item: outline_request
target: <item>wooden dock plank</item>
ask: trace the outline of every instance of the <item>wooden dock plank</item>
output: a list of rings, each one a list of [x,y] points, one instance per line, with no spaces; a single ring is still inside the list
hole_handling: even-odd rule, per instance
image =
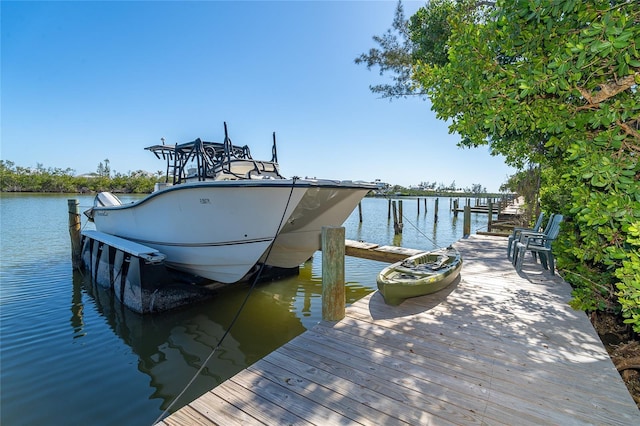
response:
[[[326,351],[327,347],[320,348],[316,343],[306,347],[303,340],[296,340],[296,345],[289,346],[283,350],[292,359],[296,359],[301,362],[308,362],[318,370],[322,370],[323,382],[328,386],[341,386],[341,391],[345,395],[350,395],[350,399],[354,399],[360,404],[375,408],[381,414],[369,415],[365,417],[357,417],[358,421],[376,425],[383,424],[429,424],[436,419],[441,424],[459,424],[450,419],[457,418],[465,418],[470,421],[470,416],[466,416],[465,410],[460,410],[443,403],[436,398],[429,397],[406,388],[391,385],[388,376],[372,374],[380,368],[380,364],[366,364],[342,351]],[[387,417],[390,422],[383,421]]]
[[[424,250],[419,250],[394,246],[380,246],[376,244],[369,243],[351,240],[345,240],[345,254],[350,256],[391,263],[397,262],[416,254],[422,253]]]
[[[544,412],[535,416],[531,414],[536,408],[534,404],[505,392],[499,392],[491,382],[492,375],[487,374],[482,377],[469,378],[465,380],[463,375],[453,382],[451,378],[451,372],[445,369],[438,371],[426,362],[419,362],[427,355],[411,348],[401,355],[394,354],[387,363],[381,362],[374,362],[368,357],[352,361],[353,365],[361,369],[363,373],[388,381],[412,403],[425,410],[437,413],[456,424],[480,424],[488,422],[494,424],[509,424],[503,420],[507,416],[520,419],[520,424],[527,422],[531,424],[540,424],[549,420]],[[332,346],[326,345],[338,354],[340,346],[345,347],[344,351],[352,349],[351,345],[347,345],[341,340],[339,344]],[[491,389],[492,396],[497,402],[489,407],[486,401],[487,389]],[[379,338],[378,345],[395,346],[393,340],[387,339],[387,342],[381,343]],[[521,406],[528,405],[527,415],[523,416]],[[488,408],[497,413],[492,416],[488,414]],[[424,403],[431,400],[438,402],[432,405]],[[340,355],[349,357],[350,351]],[[406,396],[411,394],[413,398]],[[390,397],[394,395],[384,395]]]
[[[378,292],[372,293],[347,308],[347,318],[338,322],[322,322],[164,420],[165,425],[229,423],[229,416],[244,420],[242,424],[403,424],[464,425],[487,424],[640,424],[640,413],[585,314],[568,307],[571,289],[562,279],[545,271],[527,255],[522,273],[517,273],[506,256],[506,239],[492,236],[473,236],[455,243],[464,260],[461,276],[453,285],[437,293],[407,300],[399,306],[387,306]],[[381,250],[363,243],[359,249],[370,251]]]
[[[212,421],[208,419],[192,407],[186,406],[180,410],[157,424],[158,425],[174,426],[181,425],[208,426],[214,426],[217,424]]]
[[[557,399],[557,395],[565,390],[567,384],[577,380],[562,360],[544,358],[536,361],[549,363],[550,367],[544,369],[544,375],[539,371],[532,371],[530,366],[535,360],[530,353],[503,350],[503,342],[494,340],[494,346],[487,342],[489,338],[474,330],[465,330],[454,337],[434,331],[429,334],[410,333],[405,324],[403,333],[392,333],[387,330],[375,330],[375,326],[367,327],[360,324],[356,331],[355,327],[345,327],[344,332],[372,339],[375,343],[360,343],[364,348],[375,344],[377,349],[384,348],[398,348],[399,352],[394,352],[389,355],[393,362],[398,362],[404,359],[403,354],[408,354],[410,362],[428,366],[433,371],[440,371],[456,375],[456,381],[451,381],[450,384],[469,381],[471,386],[479,383],[487,377],[492,377],[495,388],[499,389],[506,394],[518,396],[519,390],[512,394],[510,389],[517,389],[523,379],[532,384],[537,384],[540,397],[550,403]],[[579,380],[573,386],[574,390],[588,394],[592,391],[595,384],[603,391],[607,404],[616,404],[616,400],[608,400],[607,394],[609,390],[615,391],[616,386],[612,387],[606,381],[611,378],[607,373],[601,377],[603,383],[598,383],[597,370],[592,382],[583,382]],[[338,342],[347,340],[344,335],[334,336]],[[503,395],[498,401],[498,405],[508,399]],[[575,401],[579,404],[584,403],[582,399]],[[317,339],[326,345],[330,343]],[[424,327],[433,327],[435,323]],[[318,326],[313,331],[319,331]]]
[[[391,359],[382,354],[363,353],[358,351],[358,345],[347,339],[337,342],[319,339],[314,334],[310,340],[297,339],[292,346],[300,345],[297,353],[312,361],[314,365],[340,377],[350,377],[354,383],[383,395],[390,405],[387,409],[390,414],[399,408],[404,418],[410,424],[428,424],[422,413],[426,411],[439,417],[428,419],[443,424],[448,421],[452,424],[481,424],[482,420],[476,412],[485,406],[476,399],[479,395],[465,389],[461,391],[449,389],[445,392],[432,372],[420,371],[422,380],[413,380],[414,375],[419,369],[403,363],[396,358]],[[328,343],[323,346],[324,356],[318,355],[318,342]],[[459,405],[464,400],[464,406]],[[404,371],[402,367],[409,367]]]
[[[271,419],[270,424],[285,424],[284,418],[290,413],[304,419],[308,422],[315,425],[338,423],[347,421],[353,424],[353,420],[346,420],[345,416],[335,411],[326,404],[314,403],[314,398],[318,401],[331,396],[331,392],[325,391],[315,384],[297,380],[289,380],[284,386],[277,381],[270,380],[271,372],[250,367],[231,379],[239,385],[252,390],[271,402],[272,406],[266,411]],[[252,403],[252,398],[247,398],[242,400],[244,404]],[[260,363],[261,367],[267,363]]]
[[[245,425],[250,424],[267,424],[272,423],[276,417],[280,424],[307,426],[313,424],[287,410],[274,405],[270,400],[259,395],[251,391],[244,386],[239,384],[234,381],[229,381],[227,386],[223,389],[214,388],[211,392],[221,399],[223,399],[231,404],[238,401],[250,401],[250,404],[243,403],[241,406],[234,406],[238,411],[234,411],[235,414],[245,412],[252,417],[249,419],[243,419],[240,414],[236,418],[242,419],[241,424]]]
[[[389,408],[376,406],[376,393],[366,388],[359,389],[355,393],[353,383],[348,379],[340,379],[334,373],[323,370],[318,362],[309,363],[310,359],[299,359],[302,352],[290,346],[288,350],[278,351],[265,358],[266,362],[271,363],[263,371],[269,371],[273,376],[272,380],[285,376],[287,385],[293,381],[299,384],[308,382],[320,385],[314,388],[314,394],[309,394],[306,390],[309,386],[297,388],[315,402],[320,397],[322,404],[340,413],[351,421],[366,425],[377,425],[381,422],[386,425],[399,424],[406,425],[407,423],[387,413],[380,408]]]

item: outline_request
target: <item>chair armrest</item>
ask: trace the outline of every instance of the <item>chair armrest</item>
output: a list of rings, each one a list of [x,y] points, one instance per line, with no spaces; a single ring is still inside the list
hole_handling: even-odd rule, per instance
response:
[[[530,232],[535,232],[535,230],[531,228],[519,227],[514,227],[513,230],[512,235],[513,237],[517,237],[520,233],[529,231]]]
[[[546,234],[542,232],[537,232],[532,231],[528,232],[521,232],[519,237],[519,241],[521,242],[525,242],[528,238],[541,238],[546,236]]]
[[[532,236],[526,237],[525,246],[525,250],[532,249],[545,249],[546,243],[551,242],[555,240],[555,238],[551,238],[544,236]]]

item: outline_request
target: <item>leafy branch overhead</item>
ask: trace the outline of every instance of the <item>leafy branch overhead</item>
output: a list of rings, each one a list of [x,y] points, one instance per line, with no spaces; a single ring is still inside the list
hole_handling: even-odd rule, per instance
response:
[[[364,53],[355,59],[355,64],[365,64],[369,70],[378,66],[380,74],[391,73],[394,84],[385,84],[369,86],[373,93],[378,93],[385,97],[404,97],[417,94],[413,85],[411,68],[413,47],[410,39],[408,26],[404,16],[402,5],[400,1],[396,8],[395,16],[391,27],[381,36],[374,36],[373,40],[378,44],[379,48],[371,48],[368,53]]]
[[[492,153],[503,155],[506,162],[525,171],[540,170],[542,207],[550,212],[563,212],[568,219],[554,249],[557,253],[559,267],[574,286],[574,306],[586,309],[618,310],[640,332],[640,166],[638,160],[640,149],[640,3],[633,0],[504,0],[493,2],[432,0],[406,21],[399,4],[392,28],[385,38],[373,38],[380,45],[355,61],[380,68],[381,73],[391,73],[395,84],[375,86],[372,90],[387,97],[426,94],[437,117],[448,121],[450,131],[461,136],[460,146],[471,147],[488,145]],[[394,47],[393,55],[387,56],[387,47]],[[603,296],[601,289],[615,289]]]

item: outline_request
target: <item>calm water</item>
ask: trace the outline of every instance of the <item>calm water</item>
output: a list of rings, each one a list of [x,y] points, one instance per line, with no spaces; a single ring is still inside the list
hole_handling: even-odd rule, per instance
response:
[[[107,292],[92,285],[89,279],[71,268],[67,205],[67,198],[79,198],[82,211],[92,204],[93,196],[3,194],[0,198],[0,311],[1,425],[63,424],[68,425],[150,425],[169,406],[190,380],[220,340],[246,296],[249,285],[239,285],[231,288],[216,299],[174,312],[144,317],[125,309]],[[200,375],[170,410],[176,410],[317,323],[321,317],[321,256],[319,252],[301,268],[299,276],[258,286],[251,295],[237,322]],[[394,237],[392,224],[387,219],[387,199],[366,199],[362,201],[363,223],[359,223],[357,208],[345,223],[346,238],[382,244],[427,249],[450,244],[462,237],[462,214],[457,220],[449,210],[449,198],[439,198],[439,223],[434,224],[434,199],[429,198],[425,214],[423,200],[418,215],[416,199],[403,199],[404,229],[402,236]],[[378,262],[346,257],[347,300],[350,304],[376,289],[375,278],[384,265]],[[472,215],[472,230],[486,229],[487,215]],[[121,197],[126,202],[134,198]]]

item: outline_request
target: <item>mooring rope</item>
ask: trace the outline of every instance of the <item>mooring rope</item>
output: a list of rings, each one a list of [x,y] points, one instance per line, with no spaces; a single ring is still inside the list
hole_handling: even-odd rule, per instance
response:
[[[436,248],[439,247],[438,246],[436,242],[430,238],[423,232],[419,229],[417,225],[416,225],[410,220],[405,216],[405,215],[403,211],[402,218],[404,220],[406,219],[409,224],[420,234],[430,242],[431,242],[435,249]],[[392,201],[392,200],[390,196],[385,196],[385,197],[388,201]]]
[[[438,247],[438,245],[435,241],[430,238],[423,232],[410,220],[405,216],[404,212],[403,211],[402,218],[404,220],[406,219],[409,224],[420,234],[430,242],[434,245],[434,249]],[[385,196],[386,199],[391,200],[391,196]],[[484,228],[482,227],[476,229],[476,232]]]
[[[236,322],[248,301],[264,269],[271,252],[279,231],[286,217],[286,213],[292,196],[296,181],[299,178],[294,176],[292,179],[291,189],[282,215],[273,240],[270,244],[267,250],[267,254],[265,258],[265,262],[262,263],[242,303],[231,322],[229,326],[223,335],[199,368],[182,390],[171,402],[155,420],[153,424],[157,423],[164,418],[169,411],[184,394],[202,372],[207,364],[216,352],[218,350]]]
[[[438,246],[436,242],[430,238],[423,232],[419,229],[417,225],[416,225],[403,214],[403,220],[406,219],[411,226],[420,234],[430,242],[433,244],[434,248],[437,248]]]

